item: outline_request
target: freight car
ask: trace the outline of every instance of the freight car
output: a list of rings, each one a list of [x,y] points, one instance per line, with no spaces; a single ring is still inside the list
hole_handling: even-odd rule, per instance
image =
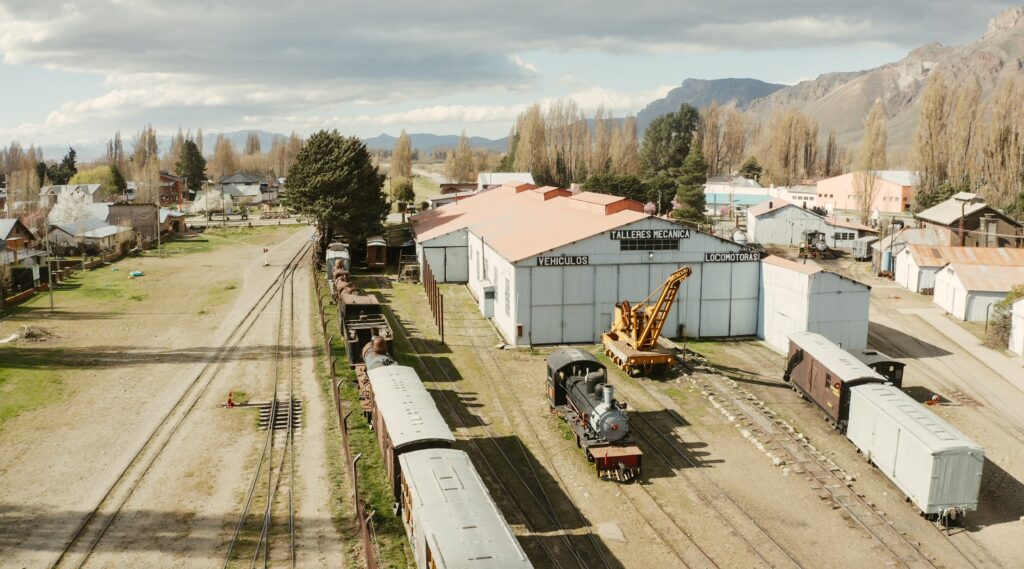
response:
[[[869,349],[863,349],[850,352],[859,360],[866,365],[880,374],[896,387],[901,389],[905,364],[895,360],[875,350]]]
[[[386,352],[391,355],[392,349],[393,333],[384,315],[379,301],[375,296],[358,291],[353,292],[342,292],[338,298],[340,332],[345,343],[346,355],[351,367],[363,362],[361,349],[375,337],[381,338],[387,347]]]
[[[809,332],[796,332],[789,335],[790,349],[783,379],[791,383],[794,389],[821,409],[829,423],[842,432],[846,430],[851,388],[866,383],[886,383],[884,377],[820,334]]]
[[[401,487],[402,519],[417,566],[421,569],[446,569],[474,567],[512,569],[528,569],[532,565],[495,503],[466,453],[455,449],[430,449],[404,453],[398,458],[403,476]]]
[[[961,522],[968,511],[977,509],[984,459],[984,449],[948,423],[892,385],[864,384],[852,388],[847,437],[867,459],[881,470],[927,518],[947,526]]]
[[[547,359],[547,388],[550,410],[565,419],[575,434],[577,446],[583,448],[587,458],[594,463],[599,477],[611,477],[623,482],[633,481],[641,475],[642,452],[630,437],[630,427],[626,411],[627,404],[616,400],[614,388],[607,382],[607,368],[591,354],[577,348],[562,348],[552,353]]]
[[[438,410],[436,404],[413,368],[399,365],[386,365],[367,370],[372,402],[372,425],[375,431],[395,500],[395,510],[400,509],[401,485],[401,469],[399,459],[404,453],[431,448],[450,448],[455,441],[454,436]]]

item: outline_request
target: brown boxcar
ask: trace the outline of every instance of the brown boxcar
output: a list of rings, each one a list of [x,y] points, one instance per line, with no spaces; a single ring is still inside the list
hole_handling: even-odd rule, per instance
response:
[[[789,335],[790,345],[789,355],[784,377],[799,392],[822,410],[830,424],[845,433],[848,418],[851,387],[867,383],[886,383],[886,378],[820,334],[809,332],[796,332]]]
[[[367,266],[372,269],[377,268],[384,268],[387,263],[387,241],[382,237],[379,236],[369,237],[366,244],[367,258]]]
[[[399,457],[404,453],[426,449],[451,447],[455,440],[453,435],[437,408],[436,404],[413,368],[405,366],[391,365],[367,370],[372,395],[372,423],[385,464],[397,508],[401,494],[401,475]]]

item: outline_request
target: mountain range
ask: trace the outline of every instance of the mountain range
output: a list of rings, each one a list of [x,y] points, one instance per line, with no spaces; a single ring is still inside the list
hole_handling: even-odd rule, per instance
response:
[[[756,79],[742,78],[733,78],[706,80],[689,78],[683,81],[681,85],[668,92],[665,97],[651,102],[637,114],[637,124],[638,136],[642,136],[644,131],[655,118],[678,110],[684,102],[697,108],[705,107],[716,101],[722,104],[734,103],[739,109],[745,109],[754,101],[772,94],[786,87],[787,85],[768,83]]]

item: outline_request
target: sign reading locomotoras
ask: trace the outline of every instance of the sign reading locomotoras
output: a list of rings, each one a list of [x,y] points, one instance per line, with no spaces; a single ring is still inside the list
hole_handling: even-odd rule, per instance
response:
[[[622,230],[610,230],[610,237],[612,240],[635,239],[682,239],[690,237],[690,229],[686,228],[680,228],[678,229],[644,229]]]
[[[718,252],[716,253],[706,252],[704,262],[751,262],[760,260],[760,254],[757,252]]]
[[[572,266],[589,265],[589,256],[569,256],[563,255],[561,256],[555,256],[537,257],[537,266]]]

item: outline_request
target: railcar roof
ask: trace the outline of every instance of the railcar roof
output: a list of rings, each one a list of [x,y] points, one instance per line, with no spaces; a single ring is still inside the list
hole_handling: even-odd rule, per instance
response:
[[[820,334],[809,332],[796,332],[789,335],[790,342],[795,344],[820,363],[831,371],[835,378],[843,382],[865,379],[876,379],[883,382],[887,380],[851,354]]]
[[[498,568],[507,569],[528,568],[533,567],[512,531],[500,512],[466,453],[455,449],[429,449],[402,454],[399,460],[411,494],[414,515],[418,518],[431,549],[439,559],[438,567],[451,568]]]
[[[895,386],[882,384],[867,384],[853,387],[850,391],[854,391],[895,421],[905,430],[912,433],[935,454],[963,449],[969,449],[975,451],[983,451],[982,447],[950,424],[926,408]]]
[[[412,367],[393,365],[372,369],[367,372],[371,384],[376,410],[382,417],[395,449],[399,450],[406,445],[426,441],[443,441],[454,443],[455,438],[438,410],[435,402]]]
[[[603,368],[606,367],[592,354],[579,348],[570,347],[561,348],[553,352],[548,356],[547,361],[549,368],[557,371],[562,369],[568,365],[579,362],[585,362],[589,364],[595,364]]]

